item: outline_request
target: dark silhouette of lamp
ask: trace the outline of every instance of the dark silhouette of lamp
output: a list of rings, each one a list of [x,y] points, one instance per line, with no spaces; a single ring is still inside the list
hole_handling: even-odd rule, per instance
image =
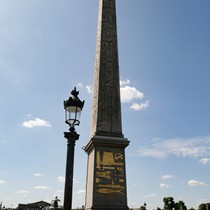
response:
[[[80,92],[76,90],[76,86],[71,92],[71,95],[68,100],[64,101],[65,117],[65,123],[69,125],[69,132],[64,132],[64,136],[67,140],[67,150],[66,171],[65,181],[64,200],[64,205],[63,209],[66,210],[71,210],[72,208],[72,199],[73,179],[73,175],[74,159],[74,155],[75,141],[79,139],[79,135],[75,130],[75,126],[79,126],[80,122],[80,117],[82,109],[84,105],[84,101],[81,101],[78,97],[79,93]]]

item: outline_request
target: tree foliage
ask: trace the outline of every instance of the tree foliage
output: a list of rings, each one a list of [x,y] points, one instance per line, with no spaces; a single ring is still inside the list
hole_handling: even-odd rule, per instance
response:
[[[140,206],[140,210],[146,210],[146,204],[145,202],[143,206]]]
[[[199,205],[198,210],[210,210],[210,203],[203,203]]]
[[[178,210],[187,210],[187,208],[184,202],[182,201],[180,201],[176,203],[175,206],[176,206],[175,209]]]
[[[144,206],[140,206],[140,210],[146,210],[146,207]]]
[[[182,201],[175,202],[173,197],[165,197],[163,198],[164,206],[164,210],[173,210],[171,209],[180,210],[187,210],[187,208],[184,202]]]
[[[172,197],[164,197],[163,199],[164,205],[164,209],[167,210],[172,210],[173,207],[174,209],[174,203],[175,205],[174,198]]]

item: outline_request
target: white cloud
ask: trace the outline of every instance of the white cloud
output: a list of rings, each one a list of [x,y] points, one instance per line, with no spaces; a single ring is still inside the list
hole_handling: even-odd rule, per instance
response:
[[[142,99],[144,96],[144,94],[140,91],[135,88],[136,87],[125,86],[120,88],[121,94],[121,102],[124,103],[131,102],[136,99]]]
[[[129,86],[130,82],[130,80],[128,79],[124,80],[121,80],[120,83],[121,101],[123,103],[130,103],[134,101],[135,100],[140,100],[144,98],[144,93],[143,93],[136,88],[134,87]],[[143,103],[133,103],[130,108],[136,111],[145,109],[146,108],[149,106],[149,101],[147,101]]]
[[[88,92],[88,93],[92,94],[93,92],[93,87],[89,85],[86,85],[85,87]]]
[[[50,122],[47,121],[39,118],[36,118],[33,120],[26,121],[22,123],[22,126],[29,128],[40,127],[52,127],[50,123]]]
[[[203,186],[208,186],[208,184],[206,184],[206,183],[194,180],[189,180],[188,184],[190,187]]]
[[[140,184],[132,184],[133,187],[144,187],[144,185]]]
[[[15,192],[18,194],[28,194],[30,192],[26,190],[20,190]]]
[[[136,103],[132,104],[130,108],[136,111],[142,110],[147,108],[149,105],[149,101],[145,101],[144,103]]]
[[[153,198],[158,196],[155,194],[149,194],[151,195],[147,195],[143,198],[145,198],[149,199],[147,198]]]
[[[7,182],[3,180],[0,180],[0,184],[6,184]]]
[[[10,197],[4,197],[5,200],[12,200],[14,198]]]
[[[174,178],[176,176],[170,175],[164,175],[160,177],[162,178],[161,179],[165,180]]]
[[[157,148],[150,148],[146,147],[138,150],[138,155],[140,156],[151,157],[155,158],[159,158],[161,159],[166,157],[167,155],[165,151],[162,151]]]
[[[173,155],[179,157],[197,158],[202,157],[210,156],[210,136],[204,136],[202,137],[198,137],[186,139],[176,138],[172,139],[164,140],[161,141],[160,139],[152,142],[150,145],[145,147],[137,151],[140,156],[144,156],[158,158],[165,158],[171,155]]]
[[[5,144],[9,142],[6,140],[0,140],[1,145],[2,144]]]
[[[130,80],[128,79],[124,80],[120,80],[120,86],[124,86],[130,84]]]
[[[65,177],[62,176],[58,176],[57,182],[58,181],[60,183],[64,183],[65,181]]]
[[[210,160],[210,158],[202,158],[198,161],[202,164],[207,164]]]
[[[65,181],[65,177],[61,176],[58,176],[57,181],[60,183],[64,183]],[[80,182],[74,178],[73,177],[73,181],[75,184],[79,184]]]
[[[65,193],[64,192],[63,190],[57,190],[56,193],[61,194]]]
[[[92,94],[93,92],[93,86],[91,85],[85,85],[80,82],[80,83],[77,84],[77,87],[84,88],[86,89],[88,93]]]
[[[84,86],[81,82],[79,83],[75,86],[83,88]]]
[[[136,111],[144,110],[145,109],[149,106],[149,102],[148,100],[142,103],[134,103],[132,102],[135,100],[140,100],[144,98],[144,93],[137,89],[137,88],[129,86],[130,82],[130,80],[128,79],[124,80],[120,80],[120,84],[121,102],[124,103],[133,103],[130,107],[132,109]],[[81,88],[85,88],[87,91],[87,92],[92,94],[93,92],[93,86],[91,85],[85,85],[81,83],[78,83],[77,86]]]
[[[47,190],[51,189],[47,186],[39,185],[41,186],[35,186],[34,189],[39,190]]]
[[[79,190],[75,193],[79,194],[83,194],[87,191],[83,190]]]
[[[35,173],[34,176],[36,177],[40,177],[44,175],[45,174],[39,173]]]
[[[161,183],[160,186],[160,188],[169,188],[170,186],[170,185],[163,183]]]

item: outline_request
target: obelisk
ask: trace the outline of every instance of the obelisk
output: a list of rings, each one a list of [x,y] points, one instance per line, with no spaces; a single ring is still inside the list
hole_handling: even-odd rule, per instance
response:
[[[118,54],[117,34],[116,13],[116,5],[115,0],[100,0],[99,7],[98,28],[96,54],[94,81],[93,103],[92,110],[92,123],[91,138],[85,148],[85,150],[88,155],[87,182],[86,185],[86,199],[85,210],[128,210],[127,201],[126,176],[125,157],[125,149],[129,143],[128,139],[124,138],[122,131],[120,92],[119,67]]]

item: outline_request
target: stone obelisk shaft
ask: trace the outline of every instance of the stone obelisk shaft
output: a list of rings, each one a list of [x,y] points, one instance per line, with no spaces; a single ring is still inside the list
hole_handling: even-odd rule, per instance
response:
[[[98,34],[97,39],[96,58],[95,69],[94,88],[93,101],[92,124],[92,135],[118,136],[122,136],[121,115],[120,91],[119,80],[119,72],[118,51],[117,36],[116,15],[115,0],[100,0],[99,16],[98,23]]]
[[[125,164],[125,148],[128,146],[129,142],[122,134],[121,112],[120,91],[119,68],[118,53],[117,38],[116,9],[115,0],[100,0],[99,7],[98,29],[96,55],[93,102],[92,113],[92,123],[91,138],[85,148],[85,150],[88,155],[88,164],[86,190],[86,199],[85,210],[128,210],[127,201],[126,175]]]

